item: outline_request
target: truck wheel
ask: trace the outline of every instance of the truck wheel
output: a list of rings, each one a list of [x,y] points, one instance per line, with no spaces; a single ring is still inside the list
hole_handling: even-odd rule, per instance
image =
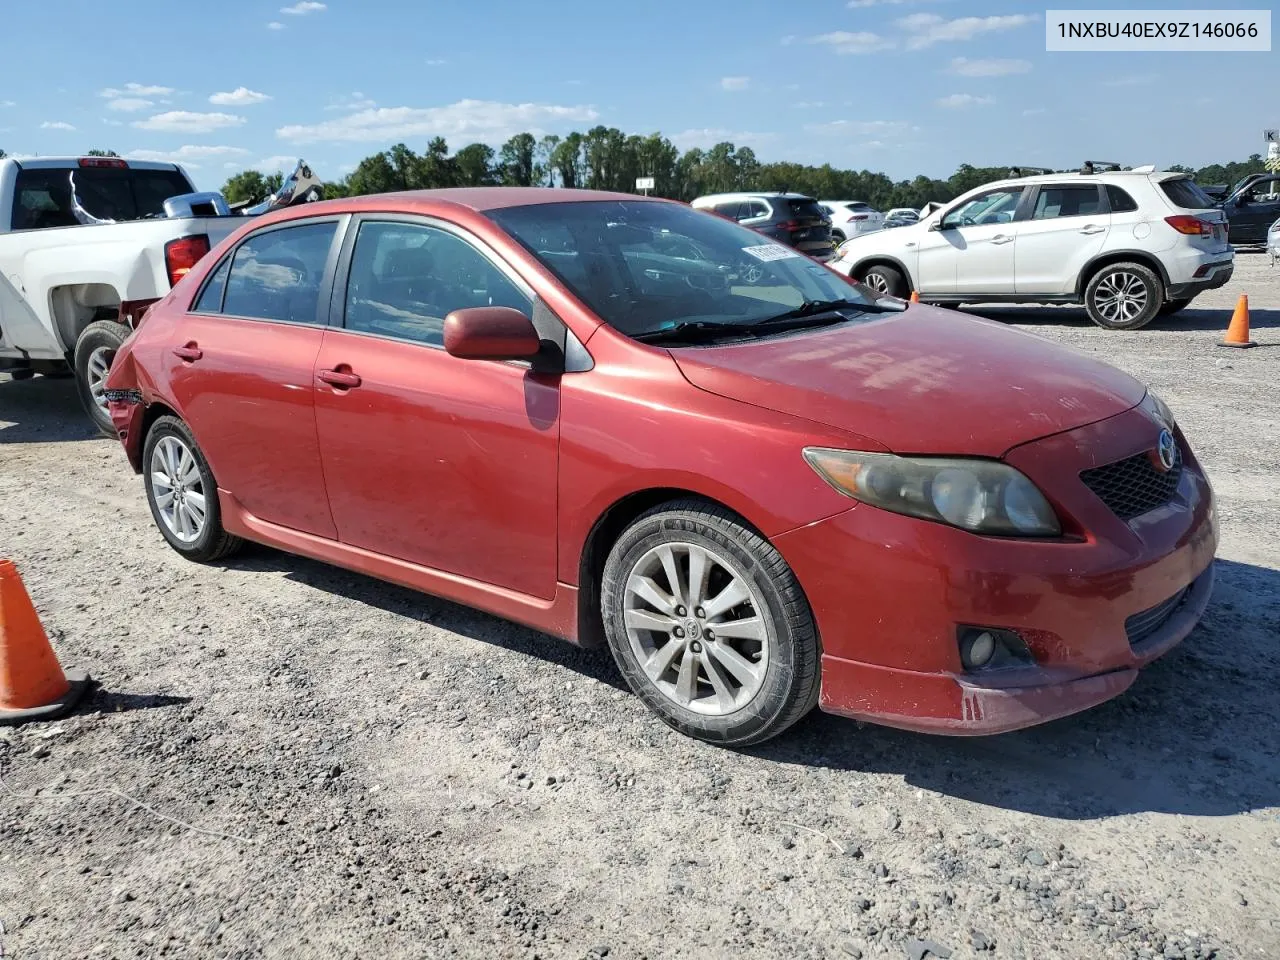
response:
[[[105,382],[116,353],[131,332],[128,327],[114,320],[99,320],[88,325],[77,340],[74,355],[74,371],[77,390],[83,405],[90,418],[104,436],[116,439],[116,432],[110,418],[105,397]]]

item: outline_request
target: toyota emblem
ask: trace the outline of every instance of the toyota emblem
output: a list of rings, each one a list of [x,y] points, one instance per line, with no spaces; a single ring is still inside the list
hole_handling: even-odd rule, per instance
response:
[[[1160,464],[1165,472],[1169,472],[1174,468],[1177,458],[1177,448],[1174,436],[1168,429],[1163,429],[1158,437],[1157,453]]]

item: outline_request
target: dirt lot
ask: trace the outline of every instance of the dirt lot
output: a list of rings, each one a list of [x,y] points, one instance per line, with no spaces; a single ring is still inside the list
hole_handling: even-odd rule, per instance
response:
[[[1217,593],[1202,627],[1116,703],[1033,731],[977,741],[915,736],[814,714],[787,736],[749,753],[725,752],[672,734],[622,689],[610,661],[472,611],[263,548],[221,566],[189,565],[163,544],[116,443],[91,438],[67,381],[0,382],[0,552],[16,559],[65,664],[88,668],[104,686],[73,718],[0,733],[0,955],[19,957],[674,957],[821,958],[908,956],[916,938],[951,948],[956,958],[1255,958],[1280,956],[1280,389],[1280,271],[1245,253],[1234,282],[1176,319],[1130,334],[1103,332],[1069,308],[986,311],[1108,359],[1148,381],[1173,407],[1216,484],[1223,524]],[[1255,351],[1215,347],[1239,291],[1252,294]]]

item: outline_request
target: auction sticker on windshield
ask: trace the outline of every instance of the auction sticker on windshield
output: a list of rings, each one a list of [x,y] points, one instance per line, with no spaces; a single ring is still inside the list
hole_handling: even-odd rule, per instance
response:
[[[761,261],[768,262],[791,258],[800,258],[800,254],[790,248],[776,244],[764,244],[742,248],[744,252]]]

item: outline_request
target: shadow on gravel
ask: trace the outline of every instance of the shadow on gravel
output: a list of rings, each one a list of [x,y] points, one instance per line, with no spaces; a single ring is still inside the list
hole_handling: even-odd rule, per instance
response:
[[[962,312],[1000,322],[1013,323],[1028,327],[1077,325],[1090,328],[1094,327],[1083,307],[1049,306],[1024,306],[978,305],[965,307]],[[1167,332],[1216,330],[1225,333],[1231,318],[1233,307],[1203,309],[1192,306],[1173,316],[1157,319],[1136,333],[1163,331]],[[1250,329],[1268,329],[1280,327],[1280,310],[1256,308],[1250,305]]]
[[[627,690],[608,651],[585,649],[519,625],[449,601],[305,558],[287,554],[259,545],[250,545],[245,552],[228,561],[228,565],[240,570],[283,572],[289,580],[479,641],[563,667],[618,690]]]
[[[1280,703],[1274,679],[1280,669],[1280,571],[1219,559],[1214,598],[1200,626],[1176,650],[1147,668],[1126,694],[1091,711],[1025,731],[986,738],[954,738],[913,734],[814,713],[789,733],[751,752],[774,761],[853,771],[896,774],[912,785],[976,803],[1062,819],[1092,819],[1144,811],[1220,817],[1280,805]]]
[[[100,438],[101,434],[91,424],[79,401],[74,383],[70,378],[49,378],[38,376],[21,382],[0,377],[0,444],[76,441]]]
[[[102,688],[96,688],[92,695],[73,712],[79,715],[90,714],[109,714],[181,706],[192,702],[190,697],[159,694],[134,694],[110,691]]]

